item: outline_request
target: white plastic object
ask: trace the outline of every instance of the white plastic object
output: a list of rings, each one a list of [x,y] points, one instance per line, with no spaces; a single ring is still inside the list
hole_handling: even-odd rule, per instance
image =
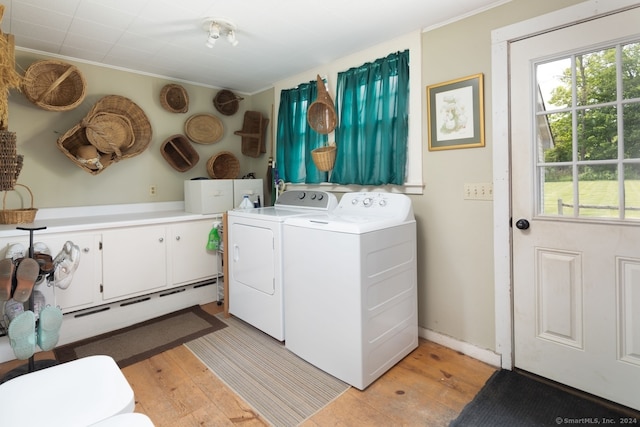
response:
[[[248,195],[244,195],[243,198],[243,199],[239,207],[239,208],[243,209],[254,208],[254,206],[252,202],[250,200]]]

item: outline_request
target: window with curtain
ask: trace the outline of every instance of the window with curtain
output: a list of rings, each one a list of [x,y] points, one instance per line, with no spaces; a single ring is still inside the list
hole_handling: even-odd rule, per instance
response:
[[[317,97],[317,81],[312,81],[291,89],[283,90],[281,94],[278,117],[276,163],[276,168],[280,179],[292,183],[319,183],[327,181],[327,172],[322,172],[316,168],[311,156],[311,150],[327,145],[327,135],[323,135],[316,132],[307,124],[307,110],[309,106]]]
[[[338,74],[336,99],[338,119],[336,134],[337,147],[336,162],[330,178],[331,182],[341,184],[384,185],[388,184],[401,185],[405,183],[408,134],[409,60],[409,51],[405,50]]]
[[[335,166],[330,175],[317,169],[310,154],[313,149],[327,145],[328,136],[316,132],[308,125],[306,117],[307,109],[317,96],[316,81],[305,83],[293,89],[282,90],[278,117],[277,140],[277,169],[279,177],[290,183],[316,183],[329,182],[346,185],[352,184],[363,185],[403,185],[405,181],[408,137],[409,59],[409,51],[405,50],[339,73],[337,80],[336,109],[338,116],[338,125],[335,131],[337,150]]]

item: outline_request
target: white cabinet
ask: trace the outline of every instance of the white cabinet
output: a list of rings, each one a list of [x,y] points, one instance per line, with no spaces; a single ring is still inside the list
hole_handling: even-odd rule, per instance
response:
[[[105,230],[102,234],[102,259],[103,297],[105,301],[135,296],[160,290],[168,285],[167,276],[166,256],[167,250],[166,225],[152,225]]]
[[[206,250],[206,244],[214,219],[194,220],[98,229],[66,233],[49,231],[34,231],[34,242],[42,242],[48,246],[54,258],[67,241],[71,241],[80,248],[80,261],[69,288],[62,290],[43,280],[35,288],[44,293],[47,302],[58,306],[67,313],[157,292],[170,288],[204,281],[218,276],[218,253]],[[29,232],[25,230],[24,235],[0,238],[0,258],[4,258],[9,247],[16,242],[29,249]],[[0,305],[0,316],[3,311]]]
[[[60,307],[64,313],[94,306],[102,302],[102,297],[100,293],[101,276],[100,235],[92,232],[84,233],[44,233],[40,231],[34,231],[34,243],[41,242],[47,246],[54,258],[60,252],[67,241],[71,241],[80,248],[80,261],[69,286],[65,289],[54,287],[51,283],[44,280],[38,283],[35,289],[45,294],[46,302]],[[22,245],[28,250],[29,244],[29,232],[25,231],[25,236],[5,238],[0,239],[0,258],[4,258],[9,247],[14,244],[18,243]]]
[[[65,242],[70,241],[80,248],[80,260],[70,285],[65,289],[54,288],[50,282],[48,286],[53,294],[55,303],[65,313],[93,306],[100,303],[102,299],[100,292],[101,274],[100,235],[91,233],[83,233],[79,234],[55,234],[44,236],[40,241],[44,242],[51,249],[53,258],[59,253]]]
[[[130,227],[119,229],[107,230],[102,233],[102,257],[103,297],[105,301],[132,297],[159,291],[167,287],[183,285],[205,280],[217,276],[217,254],[206,250],[208,234],[213,224],[213,220],[198,220],[147,226]]]
[[[168,249],[169,284],[175,286],[201,281],[218,276],[218,254],[214,251],[207,251],[206,247],[208,236],[214,221],[210,220],[200,220],[173,224],[169,227],[170,233]]]

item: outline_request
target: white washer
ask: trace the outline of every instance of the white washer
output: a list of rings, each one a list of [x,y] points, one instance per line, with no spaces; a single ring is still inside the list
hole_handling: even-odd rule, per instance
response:
[[[228,219],[229,307],[229,312],[239,318],[277,339],[281,341],[285,339],[283,298],[282,253],[282,227],[285,219],[314,212],[328,212],[336,207],[337,201],[335,195],[322,191],[306,191],[290,190],[280,195],[275,206],[251,209],[236,209],[228,212]]]
[[[416,242],[416,225],[410,199],[402,194],[361,192],[344,194],[338,206],[330,213],[322,215],[313,214],[290,218],[285,221],[283,233],[285,252],[284,266],[286,348],[315,366],[361,390],[365,388],[418,346]]]

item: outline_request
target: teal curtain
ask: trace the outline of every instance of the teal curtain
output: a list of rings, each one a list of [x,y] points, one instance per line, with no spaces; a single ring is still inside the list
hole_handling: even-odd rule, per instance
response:
[[[381,185],[390,184],[403,185],[405,181],[408,137],[409,60],[409,51],[405,50],[338,74],[336,100],[338,119],[338,126],[336,130],[337,153],[335,165],[331,175],[331,182],[342,184]]]
[[[311,151],[316,148],[326,145],[327,137],[316,132],[307,124],[307,110],[310,104],[317,99],[317,90],[316,81],[300,84],[297,88],[283,90],[281,94],[278,117],[276,163],[276,168],[279,178],[291,183],[318,183],[327,181],[327,173],[318,170],[312,160]]]

